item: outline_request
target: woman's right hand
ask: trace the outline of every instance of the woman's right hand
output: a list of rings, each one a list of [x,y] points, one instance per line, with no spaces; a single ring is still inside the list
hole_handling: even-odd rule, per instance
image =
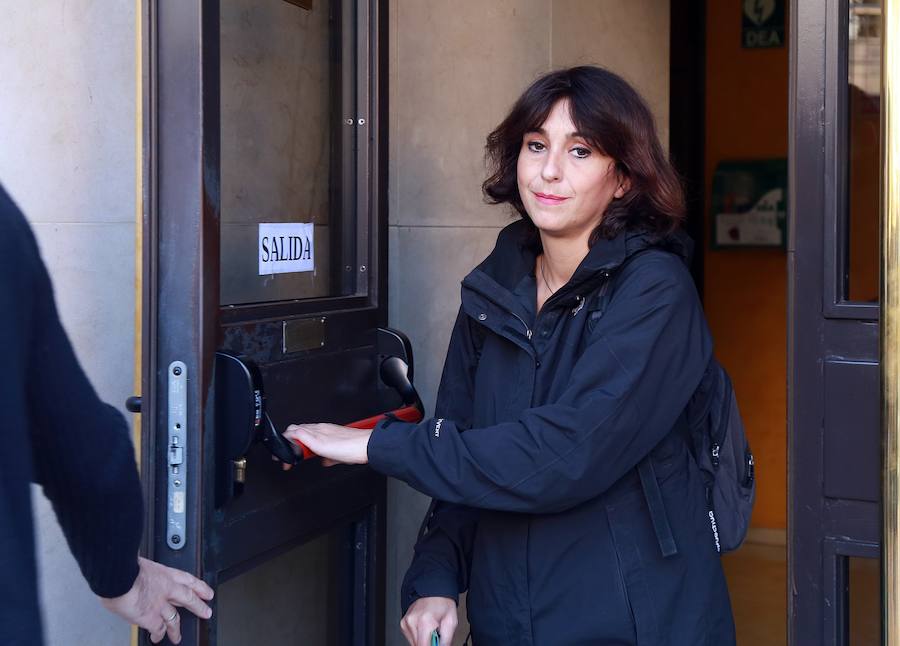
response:
[[[401,621],[401,629],[410,646],[431,646],[431,635],[436,628],[440,635],[440,642],[442,646],[450,646],[458,623],[457,606],[454,600],[444,597],[424,597],[414,601]]]

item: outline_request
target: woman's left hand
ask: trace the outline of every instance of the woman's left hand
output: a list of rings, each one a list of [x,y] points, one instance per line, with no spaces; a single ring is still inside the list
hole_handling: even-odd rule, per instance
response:
[[[313,424],[290,425],[284,434],[288,439],[299,441],[317,455],[322,456],[324,465],[329,466],[340,463],[347,464],[368,464],[367,445],[373,429],[358,429],[324,423]]]

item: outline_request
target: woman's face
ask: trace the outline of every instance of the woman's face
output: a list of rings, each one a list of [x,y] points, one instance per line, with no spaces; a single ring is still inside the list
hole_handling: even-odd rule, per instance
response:
[[[628,189],[627,179],[620,179],[615,170],[615,161],[592,146],[578,133],[570,115],[568,100],[562,100],[556,103],[540,128],[524,135],[517,163],[517,180],[519,192],[526,211],[543,236],[587,241],[592,231],[600,222],[607,207],[613,199],[620,198]]]

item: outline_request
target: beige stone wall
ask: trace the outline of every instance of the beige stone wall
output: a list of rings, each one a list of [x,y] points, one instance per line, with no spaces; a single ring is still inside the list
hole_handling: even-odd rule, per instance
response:
[[[670,3],[658,0],[630,0],[624,3],[605,0],[552,0],[553,10],[551,44],[551,57],[553,68],[586,64],[605,66],[621,75],[637,89],[648,103],[655,117],[664,148],[668,149],[669,73],[669,41]]]
[[[135,2],[67,1],[37,0],[28,3],[4,2],[0,23],[0,78],[4,79],[0,102],[0,181],[28,216],[54,283],[57,307],[78,356],[101,398],[120,407],[132,392],[134,325],[135,88]],[[127,624],[104,610],[83,579],[50,507],[39,487],[33,487],[40,589],[46,644],[53,646],[89,644],[99,646],[126,646],[130,632]]]
[[[459,281],[489,252],[501,227],[512,220],[508,210],[483,204],[480,186],[484,178],[483,149],[486,134],[501,121],[511,104],[533,79],[552,68],[581,64],[601,64],[623,75],[644,95],[655,114],[665,143],[668,137],[669,55],[668,47],[669,3],[662,0],[635,0],[625,3],[603,0],[461,0],[454,2],[427,2],[420,0],[392,0],[390,50],[390,324],[408,333],[414,345],[417,386],[431,412],[449,337],[459,303]],[[406,644],[399,630],[399,586],[412,554],[412,545],[428,500],[401,482],[389,482],[388,539],[387,644],[395,646]],[[464,620],[453,643],[460,643],[468,631]]]

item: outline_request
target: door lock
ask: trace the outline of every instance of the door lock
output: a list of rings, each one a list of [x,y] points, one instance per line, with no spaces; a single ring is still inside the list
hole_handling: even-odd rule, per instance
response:
[[[186,521],[186,474],[187,466],[186,462],[187,402],[187,374],[186,365],[180,361],[173,361],[168,368],[168,410],[167,425],[168,435],[166,468],[167,472],[167,514],[166,533],[168,546],[172,549],[179,550],[185,545]]]

